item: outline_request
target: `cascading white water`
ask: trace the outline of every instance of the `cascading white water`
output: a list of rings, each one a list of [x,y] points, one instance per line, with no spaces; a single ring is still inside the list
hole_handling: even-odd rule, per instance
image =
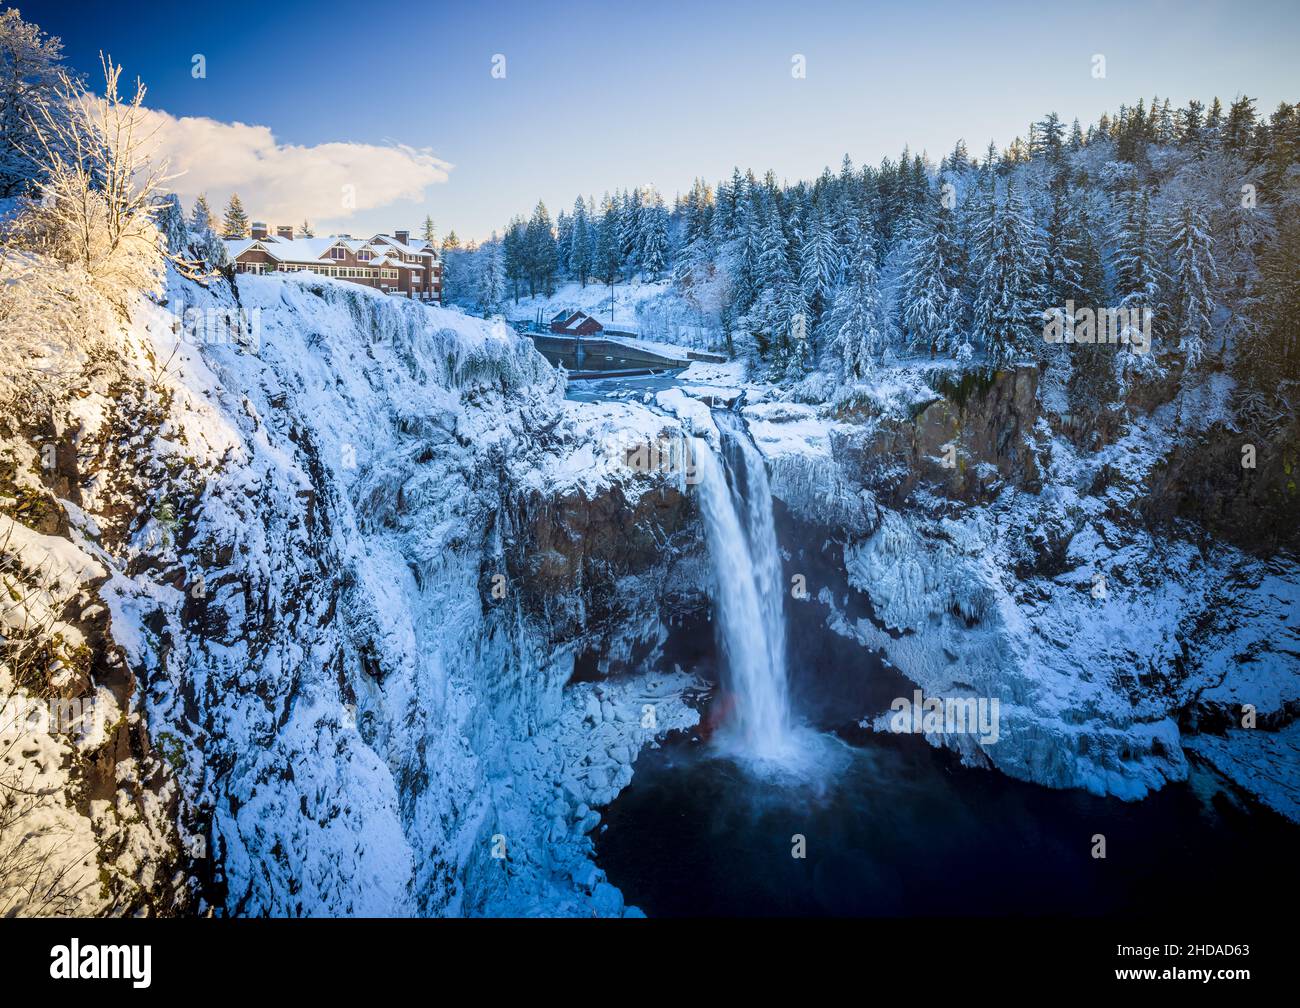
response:
[[[733,413],[717,413],[722,452],[720,457],[704,439],[695,439],[695,457],[701,506],[714,567],[714,598],[719,631],[735,705],[734,723],[724,729],[742,754],[767,759],[782,757],[791,748],[790,719],[786,673],[782,573],[773,519],[772,498],[762,458]]]

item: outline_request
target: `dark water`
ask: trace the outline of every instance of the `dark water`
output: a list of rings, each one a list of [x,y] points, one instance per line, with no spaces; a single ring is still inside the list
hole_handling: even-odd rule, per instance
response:
[[[594,351],[581,354],[565,353],[539,348],[539,351],[547,361],[556,366],[563,366],[570,371],[613,371],[645,369],[650,366],[644,360],[606,354]]]
[[[1294,869],[1300,831],[1269,811],[1243,806],[1198,771],[1189,784],[1169,787],[1140,802],[1130,803],[1020,783],[995,772],[966,768],[918,738],[883,735],[860,740],[854,747],[828,741],[825,760],[843,759],[841,769],[803,783],[765,781],[713,753],[707,744],[679,740],[639,758],[632,783],[606,811],[606,827],[596,835],[598,862],[628,901],[652,916],[717,915],[869,915],[1204,914],[1217,908],[1236,915],[1258,906],[1287,906],[1300,892]],[[1106,859],[1092,858],[1093,835],[1106,835]],[[792,836],[806,838],[806,859],[792,858]]]
[[[787,603],[792,701],[803,722],[816,726],[810,761],[815,770],[793,781],[757,776],[720,755],[707,743],[680,736],[640,755],[632,782],[604,812],[604,825],[595,836],[598,862],[629,902],[652,916],[725,915],[947,915],[1243,914],[1257,907],[1285,906],[1300,895],[1294,860],[1300,853],[1300,828],[1227,790],[1210,771],[1195,768],[1191,779],[1132,803],[1019,782],[995,771],[963,767],[951,752],[932,748],[921,737],[871,733],[855,727],[864,712],[887,710],[891,697],[911,696],[912,685],[878,657],[827,630],[822,606]],[[676,636],[697,646],[678,655],[684,666],[708,675],[716,660],[706,623]],[[1106,836],[1106,859],[1092,858],[1093,835]],[[726,707],[725,689],[720,688],[704,726]],[[793,835],[806,837],[806,859],[791,857]]]

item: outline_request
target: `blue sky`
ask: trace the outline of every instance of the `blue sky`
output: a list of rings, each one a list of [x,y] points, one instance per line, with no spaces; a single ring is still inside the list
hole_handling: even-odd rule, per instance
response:
[[[18,3],[24,16],[63,38],[72,64],[90,72],[103,49],[149,86],[148,105],[168,113],[265,127],[242,158],[209,158],[228,138],[191,129],[179,157],[219,204],[237,187],[258,217],[260,200],[289,214],[299,207],[325,225],[358,232],[418,223],[429,211],[440,231],[478,239],[543,198],[554,214],[577,195],[653,183],[670,199],[698,174],[715,183],[737,164],[790,180],[813,176],[847,152],[859,163],[897,155],[905,143],[939,157],[962,135],[972,150],[1008,142],[1049,110],[1085,122],[1138,97],[1257,97],[1261,112],[1300,98],[1295,41],[1300,32],[1300,5],[1293,2],[1009,3],[726,2],[722,3],[358,2],[72,3]],[[360,210],[325,210],[311,186],[333,194],[347,173],[365,175]],[[382,157],[371,147],[428,150],[449,168]],[[348,162],[340,177],[321,167],[337,152]],[[1093,54],[1106,56],[1106,78],[1092,77]],[[207,77],[192,77],[193,54],[205,56]],[[806,58],[806,78],[790,74],[795,53]],[[505,78],[491,76],[495,54],[505,55]]]

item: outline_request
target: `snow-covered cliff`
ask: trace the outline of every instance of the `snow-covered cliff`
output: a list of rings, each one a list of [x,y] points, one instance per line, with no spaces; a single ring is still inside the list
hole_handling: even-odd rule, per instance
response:
[[[4,431],[15,480],[60,519],[39,542],[105,611],[102,638],[82,688],[113,692],[115,735],[81,741],[82,754],[57,781],[88,852],[84,873],[112,877],[80,910],[262,914],[622,913],[622,902],[589,861],[593,811],[627,781],[639,746],[697,717],[679,699],[690,680],[681,674],[565,686],[595,636],[602,656],[652,653],[662,642],[657,591],[672,588],[673,535],[688,505],[655,475],[590,464],[592,436],[660,422],[629,406],[626,417],[571,416],[555,371],[508,328],[322,279],[240,277],[237,293],[223,282],[207,289],[173,277],[164,304],[140,297],[105,363],[44,426]],[[620,513],[626,531],[643,524],[654,551],[574,532],[593,506]],[[138,777],[138,810],[123,807],[127,789],[107,787],[104,801],[77,802],[92,764],[107,760],[117,781]],[[243,319],[238,340],[196,340],[193,320]],[[59,481],[40,466],[45,439],[65,449]]]
[[[884,654],[929,697],[994,697],[1000,704],[1001,731],[991,745],[970,734],[930,734],[969,760],[1036,783],[1136,798],[1189,774],[1185,749],[1193,749],[1238,786],[1296,819],[1295,777],[1300,764],[1287,728],[1300,708],[1300,575],[1284,544],[1293,529],[1279,524],[1263,558],[1188,523],[1167,520],[1181,508],[1166,472],[1169,460],[1216,436],[1224,440],[1226,384],[1214,379],[1150,410],[1095,451],[1080,450],[1042,403],[1034,368],[959,383],[915,366],[882,375],[872,401],[850,411],[773,403],[748,407],[750,426],[774,473],[773,488],[790,512],[788,570],[838,570],[839,576],[807,583],[832,629]],[[1268,536],[1267,521],[1243,499],[1248,489],[1235,491],[1243,515],[1234,531],[1255,543]],[[887,731],[888,711],[864,721]]]

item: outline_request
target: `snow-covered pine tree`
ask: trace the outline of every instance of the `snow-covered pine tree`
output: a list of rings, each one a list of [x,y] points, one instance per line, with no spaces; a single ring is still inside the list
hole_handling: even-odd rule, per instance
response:
[[[502,259],[505,278],[511,289],[513,299],[518,302],[523,282],[527,275],[526,247],[526,226],[521,217],[516,216],[510,223],[502,240]]]
[[[660,278],[667,266],[669,254],[669,243],[668,232],[669,218],[661,194],[654,190],[648,197],[640,215],[640,230],[637,255],[641,268],[649,279],[655,280]]]
[[[531,295],[541,290],[549,294],[553,293],[557,264],[556,243],[548,210],[543,202],[539,201],[528,223],[525,234],[525,254]]]
[[[961,292],[961,249],[957,239],[955,214],[938,199],[932,199],[919,213],[906,236],[902,272],[899,282],[900,327],[913,347],[929,351],[931,357],[940,354],[954,356],[965,341],[962,332],[964,308]]]
[[[974,263],[978,273],[974,311],[973,333],[995,365],[1004,366],[1023,356],[1040,352],[1042,317],[1045,301],[1040,282],[1041,244],[1031,217],[1012,181],[1008,179],[1005,198],[999,206],[993,187],[986,187],[975,223]]]
[[[891,333],[881,294],[876,264],[876,252],[870,231],[854,226],[858,232],[851,254],[846,264],[844,282],[837,291],[833,305],[822,322],[821,336],[830,364],[836,368],[843,382],[853,383],[864,379],[883,355]]]
[[[189,230],[197,235],[210,231],[215,233],[217,226],[216,222],[206,198],[206,194],[201,194],[196,200],[191,212],[188,223]]]
[[[556,218],[555,227],[556,251],[556,271],[559,276],[570,276],[569,251],[572,237],[573,221],[569,214],[562,209]]]
[[[568,258],[570,275],[579,281],[581,286],[585,286],[591,274],[591,238],[589,231],[587,208],[582,198],[578,197],[575,201],[572,216],[573,224],[569,239]]]
[[[598,225],[594,228],[595,240],[591,274],[605,284],[612,287],[619,275],[621,258],[619,250],[619,221],[616,201],[606,192],[602,202],[602,212]]]
[[[1097,224],[1090,208],[1090,192],[1082,187],[1068,189],[1062,196],[1063,211],[1057,243],[1058,255],[1050,304],[1065,311],[1073,301],[1075,318],[1084,307],[1095,313],[1106,304],[1104,259]],[[1068,371],[1068,390],[1073,412],[1088,417],[1114,397],[1113,348],[1092,343],[1076,343],[1058,348],[1064,356],[1060,362]]]
[[[642,194],[640,188],[625,191],[622,196],[618,222],[619,254],[622,267],[629,274],[634,273],[640,266],[638,255],[642,221]]]
[[[1284,382],[1300,382],[1300,285],[1295,280],[1300,274],[1300,207],[1293,203],[1284,207],[1278,219],[1276,239],[1265,246],[1260,256],[1260,296],[1246,341],[1237,356],[1235,371],[1245,385],[1257,392],[1270,396],[1276,395]]]
[[[1172,268],[1170,278],[1170,299],[1173,312],[1172,322],[1178,337],[1178,349],[1188,370],[1194,370],[1206,354],[1212,335],[1212,317],[1215,307],[1211,291],[1219,281],[1205,211],[1189,199],[1176,212],[1168,227],[1170,236],[1167,247]]]
[[[1056,303],[1063,305],[1067,300],[1073,300],[1077,307],[1087,306],[1095,308],[1101,306],[1105,299],[1105,276],[1103,255],[1098,234],[1098,227],[1089,205],[1089,192],[1082,188],[1074,188],[1066,191],[1064,198],[1064,214],[1059,242],[1060,262],[1054,294]]]
[[[247,237],[249,233],[249,219],[237,193],[232,195],[225,210],[222,231],[222,236],[227,239],[242,239]]]
[[[494,230],[490,240],[481,247],[479,254],[481,260],[479,296],[479,304],[484,315],[489,316],[498,312],[505,298],[505,281],[502,248]]]
[[[803,229],[803,239],[798,251],[800,286],[811,316],[810,325],[815,325],[829,308],[843,267],[843,258],[839,244],[824,212],[818,208]]]
[[[753,200],[747,196],[737,203],[735,217],[733,258],[731,262],[733,306],[737,315],[747,312],[761,292],[762,271],[759,264],[762,252],[762,239],[760,231],[760,221]]]
[[[1248,205],[1241,197],[1241,185],[1258,184],[1255,172],[1244,174],[1241,162],[1230,154],[1221,154],[1228,166],[1221,177],[1225,180],[1226,197],[1210,217],[1211,232],[1215,237],[1215,259],[1219,274],[1219,285],[1213,293],[1215,302],[1225,309],[1219,355],[1224,356],[1230,344],[1239,347],[1244,344],[1257,319],[1257,308],[1263,295],[1259,253],[1277,240],[1277,232],[1272,213],[1266,208]],[[1230,110],[1226,132],[1230,132],[1234,103]]]
[[[200,194],[193,207],[187,224],[191,237],[191,246],[209,269],[220,269],[229,262],[225,246],[217,232],[217,225],[205,196]]]
[[[1133,186],[1121,193],[1117,201],[1118,216],[1116,223],[1116,253],[1113,260],[1118,306],[1127,309],[1149,309],[1155,316],[1159,313],[1164,275],[1159,262],[1161,249],[1156,227],[1151,215],[1149,195],[1146,190]]]
[[[683,223],[682,242],[683,248],[709,240],[712,233],[711,227],[714,210],[713,195],[709,187],[702,179],[697,177],[694,181],[691,189],[682,205],[682,219]]]
[[[436,232],[433,218],[429,215],[426,215],[422,227],[422,239],[431,245],[436,244]]]
[[[770,376],[780,379],[788,363],[791,334],[797,316],[803,313],[806,327],[806,307],[790,266],[787,245],[778,209],[764,193],[761,211],[762,223],[757,232],[759,243],[758,257],[754,267],[754,277],[757,299],[749,313],[751,318],[750,328],[756,332],[759,356],[767,364]]]

